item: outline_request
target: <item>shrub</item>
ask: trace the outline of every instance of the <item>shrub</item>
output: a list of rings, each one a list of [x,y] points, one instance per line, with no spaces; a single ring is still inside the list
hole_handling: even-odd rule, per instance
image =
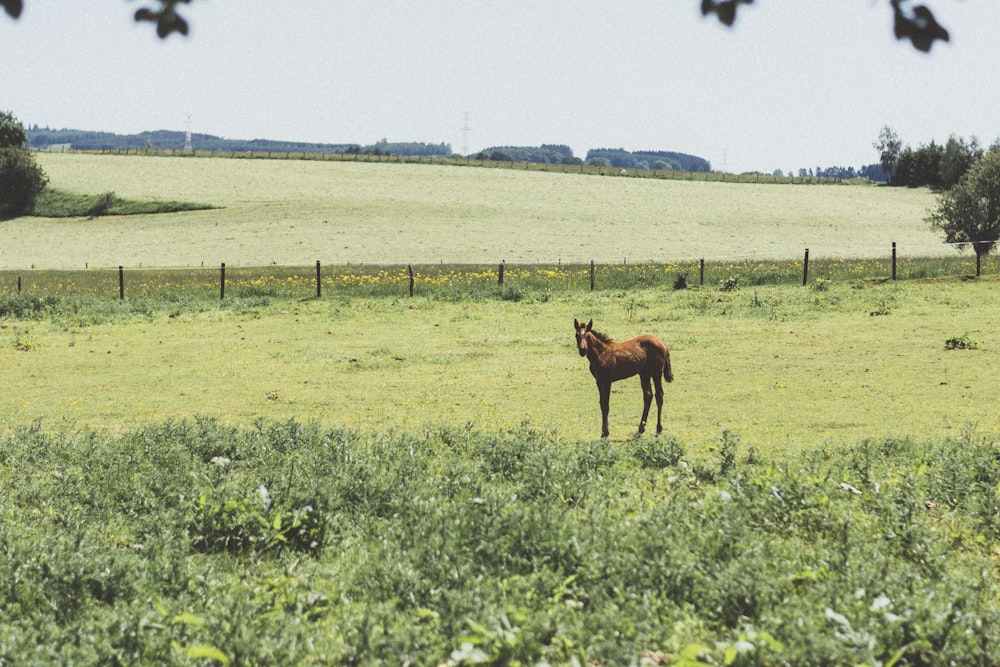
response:
[[[30,213],[38,196],[46,187],[48,179],[41,167],[36,163],[32,154],[25,148],[0,148],[0,219],[17,217]]]
[[[654,438],[635,438],[630,446],[630,452],[633,458],[644,468],[662,469],[677,465],[683,458],[685,454],[684,448],[674,437],[660,437]]]
[[[107,192],[98,196],[90,206],[87,211],[87,217],[92,218],[109,215],[112,207],[117,201],[114,192]]]
[[[727,292],[736,290],[739,288],[740,284],[739,278],[735,276],[731,276],[721,281],[720,280],[719,289],[721,291]]]
[[[945,340],[945,350],[973,350],[979,348],[979,341],[972,338],[966,333],[959,337],[955,337]]]
[[[215,499],[215,494],[203,494],[194,502],[188,528],[194,549],[209,552],[226,552],[235,554],[264,553],[287,549],[304,552],[318,552],[324,542],[325,524],[322,515],[311,504],[290,508],[276,506],[266,487],[261,484],[252,498]]]

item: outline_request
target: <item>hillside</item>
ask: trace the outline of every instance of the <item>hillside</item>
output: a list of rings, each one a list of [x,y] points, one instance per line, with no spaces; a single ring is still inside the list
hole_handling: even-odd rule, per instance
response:
[[[796,259],[809,247],[815,260],[823,255],[884,256],[893,240],[910,253],[926,254],[940,247],[941,239],[922,221],[935,196],[925,189],[830,185],[807,187],[765,184],[587,176],[521,169],[478,169],[385,162],[146,157],[76,153],[42,152],[37,155],[54,188],[84,194],[112,192],[123,199],[204,202],[216,209],[159,216],[129,216],[127,221],[105,218],[66,221],[29,218],[6,221],[0,265],[56,267],[139,265],[184,266],[227,262],[230,266],[320,261],[337,264],[364,262],[396,263],[485,262],[531,263],[708,257],[756,255]]]

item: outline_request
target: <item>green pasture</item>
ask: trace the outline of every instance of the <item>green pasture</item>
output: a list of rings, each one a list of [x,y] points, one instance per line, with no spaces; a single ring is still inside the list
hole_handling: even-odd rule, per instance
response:
[[[894,240],[906,256],[940,253],[940,239],[923,220],[935,199],[929,191],[854,185],[817,186],[676,181],[453,166],[253,159],[187,158],[41,153],[36,156],[56,189],[95,195],[110,192],[123,199],[197,202],[219,208],[162,215],[60,219],[26,218],[5,222],[0,268],[82,268],[86,266],[165,266],[309,264],[318,260],[330,265],[373,263],[570,263],[725,258],[796,259],[809,247],[814,257],[886,257]]]
[[[995,280],[968,280],[819,282],[813,285],[713,286],[675,290],[670,287],[596,290],[539,290],[517,286],[516,277],[462,297],[446,290],[428,295],[351,296],[341,286],[316,299],[307,278],[301,276],[296,298],[237,282],[222,303],[209,283],[201,293],[182,289],[170,297],[140,295],[119,300],[116,293],[73,297],[25,292],[8,296],[0,314],[0,358],[12,402],[2,418],[6,429],[39,420],[58,428],[121,431],[137,423],[203,415],[241,426],[259,417],[309,419],[366,430],[415,429],[442,423],[492,429],[528,422],[575,443],[598,434],[597,393],[585,363],[575,351],[571,320],[593,318],[598,329],[619,339],[645,333],[657,334],[672,347],[676,382],[666,388],[666,432],[697,451],[709,451],[726,431],[774,453],[883,437],[943,437],[973,425],[993,432],[1000,426],[992,406],[999,382],[992,370],[1000,327]],[[618,382],[612,397],[612,439],[623,440],[634,434],[641,405],[638,381]],[[979,342],[976,350],[947,350],[946,341],[966,336]]]

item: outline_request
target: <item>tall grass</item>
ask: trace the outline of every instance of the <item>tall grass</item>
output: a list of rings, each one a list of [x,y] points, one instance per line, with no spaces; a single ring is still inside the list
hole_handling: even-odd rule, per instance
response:
[[[959,440],[866,442],[850,449],[771,462],[725,435],[715,456],[690,457],[669,439],[657,455],[646,441],[610,446],[603,442],[566,443],[526,425],[491,433],[456,427],[369,435],[297,421],[262,421],[241,430],[202,418],[149,424],[116,436],[46,431],[36,423],[0,439],[0,497],[3,519],[0,559],[0,662],[12,664],[186,664],[206,658],[218,664],[724,664],[757,665],[845,664],[995,664],[1000,658],[998,588],[991,561],[1000,533],[995,489],[1000,482],[1000,457],[991,439],[971,433]]]

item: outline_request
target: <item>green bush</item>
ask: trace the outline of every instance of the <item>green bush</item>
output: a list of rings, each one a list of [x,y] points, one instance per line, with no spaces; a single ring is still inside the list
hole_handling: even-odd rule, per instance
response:
[[[36,199],[46,186],[48,179],[41,167],[37,163],[30,151],[21,147],[8,147],[0,146],[0,219],[12,218],[28,214],[32,209]]]
[[[971,350],[979,348],[979,341],[971,337],[966,333],[961,336],[948,339],[945,342],[945,350]]]

